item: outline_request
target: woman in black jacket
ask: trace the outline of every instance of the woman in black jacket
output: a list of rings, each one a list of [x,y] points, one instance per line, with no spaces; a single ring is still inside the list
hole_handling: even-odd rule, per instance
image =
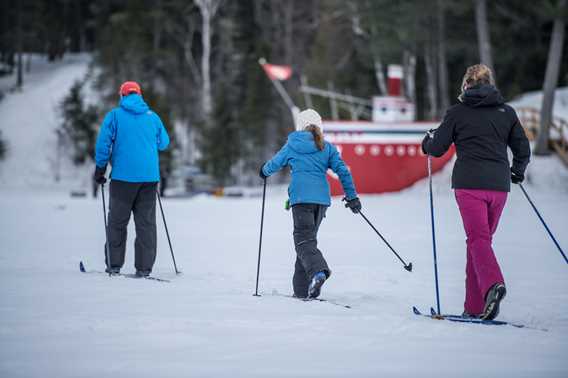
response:
[[[463,79],[460,102],[448,109],[441,125],[427,134],[422,143],[423,152],[436,157],[442,156],[454,142],[457,156],[452,176],[452,185],[462,218],[467,238],[466,295],[464,306],[464,315],[493,320],[499,313],[499,306],[506,293],[504,279],[492,248],[492,237],[495,232],[510,189],[510,182],[519,183],[524,180],[524,173],[530,157],[529,142],[513,108],[505,104],[503,98],[495,86],[491,70],[481,63],[468,68]],[[508,159],[507,146],[512,150],[513,160],[511,167]]]

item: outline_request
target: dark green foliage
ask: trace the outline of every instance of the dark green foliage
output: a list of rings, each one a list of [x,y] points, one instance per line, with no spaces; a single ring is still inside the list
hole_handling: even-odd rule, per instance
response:
[[[374,58],[379,55],[385,69],[388,64],[401,64],[404,56],[416,56],[416,102],[419,120],[430,115],[425,65],[426,50],[436,59],[438,9],[443,8],[448,84],[443,93],[455,104],[465,67],[479,62],[473,0],[350,0],[289,0],[285,1],[261,0],[224,1],[212,21],[211,79],[214,110],[209,120],[202,112],[200,66],[203,48],[201,44],[201,17],[198,7],[188,0],[22,0],[25,51],[42,51],[55,60],[68,49],[79,51],[82,45],[95,47],[97,86],[101,91],[105,110],[116,105],[118,87],[124,80],[136,80],[141,84],[145,99],[162,118],[175,144],[172,127],[175,121],[181,131],[196,137],[201,166],[222,184],[255,183],[258,166],[280,147],[293,127],[291,115],[256,61],[263,56],[271,63],[292,65],[295,75],[283,84],[298,106],[305,107],[304,98],[299,89],[301,75],[306,76],[310,85],[326,89],[331,82],[337,91],[368,99],[379,92],[374,69]],[[542,89],[556,0],[533,1],[502,0],[487,2],[490,33],[497,84],[508,101],[522,92]],[[15,0],[0,2],[0,63],[10,71],[14,63]],[[312,96],[313,105],[326,119],[331,116],[329,100]],[[174,168],[172,149],[161,156],[163,172],[169,172]],[[177,165],[195,163],[188,152],[194,146],[177,144],[187,161],[176,161]],[[567,85],[568,66],[565,62],[560,69],[560,85]],[[348,110],[339,108],[340,117],[349,118]],[[568,52],[568,37],[563,49]]]
[[[160,168],[160,172],[161,176],[166,178],[170,176],[174,167],[173,162],[174,152],[177,147],[174,132],[174,127],[173,120],[171,116],[172,112],[172,108],[163,95],[161,95],[151,87],[149,87],[144,89],[143,96],[146,102],[155,113],[159,116],[167,131],[171,141],[169,147],[164,151],[160,152],[159,156]]]
[[[6,142],[2,138],[1,129],[0,131],[0,160],[2,160],[5,158],[7,150]]]
[[[91,9],[95,0],[1,0],[0,6],[0,75],[11,72],[15,65],[17,44],[18,27],[21,29],[23,51],[27,53],[31,52],[45,54],[50,62],[59,59],[67,52],[78,52],[92,49],[94,34]]]
[[[68,94],[63,100],[60,106],[60,109],[63,119],[61,126],[65,136],[70,140],[73,151],[73,162],[78,165],[94,157],[94,150],[98,129],[98,112],[96,107],[92,105],[86,105],[84,99],[82,82],[76,81]]]

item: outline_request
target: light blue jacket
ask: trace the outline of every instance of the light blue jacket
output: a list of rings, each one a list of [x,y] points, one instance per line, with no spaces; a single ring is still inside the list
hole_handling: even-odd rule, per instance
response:
[[[262,167],[262,171],[266,176],[270,176],[286,166],[291,166],[291,181],[288,191],[291,205],[302,203],[319,204],[327,206],[331,205],[329,184],[326,178],[326,173],[329,168],[338,175],[347,198],[353,200],[357,195],[352,177],[347,167],[341,158],[335,146],[327,142],[322,152],[317,148],[312,133],[307,131],[297,131],[290,134],[286,143],[277,154]]]
[[[144,101],[141,95],[131,94],[122,98],[118,107],[110,111],[106,116],[100,130],[95,149],[95,160],[98,167],[106,167],[109,161],[112,166],[111,179],[130,182],[160,182],[159,161],[158,152],[166,149],[169,144],[169,137],[165,128],[158,115],[152,111]]]

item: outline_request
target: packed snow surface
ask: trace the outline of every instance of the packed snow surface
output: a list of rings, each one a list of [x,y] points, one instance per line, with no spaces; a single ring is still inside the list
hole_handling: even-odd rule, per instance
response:
[[[4,176],[0,190],[0,377],[294,377],[568,377],[568,268],[517,186],[512,190],[493,244],[507,281],[508,293],[499,318],[549,331],[453,323],[413,316],[413,304],[426,312],[435,302],[427,180],[401,193],[361,197],[365,213],[405,260],[414,262],[414,272],[408,273],[360,217],[345,209],[336,198],[321,228],[319,245],[334,272],[323,288],[322,297],[352,306],[351,310],[323,302],[303,302],[282,296],[290,293],[294,259],[291,214],[283,209],[286,191],[269,180],[259,290],[263,297],[254,297],[261,204],[261,198],[228,199],[200,196],[189,199],[164,199],[164,208],[178,266],[184,273],[176,277],[162,223],[158,221],[159,241],[154,276],[172,280],[168,283],[79,273],[79,261],[84,261],[88,269],[104,270],[104,232],[101,198],[71,198],[63,184],[48,189],[28,184],[25,172],[14,169],[10,160],[0,166],[18,176],[11,185]],[[463,309],[465,257],[465,235],[449,183],[450,166],[433,178],[442,312],[460,313]],[[534,160],[525,186],[562,246],[568,250],[568,172],[555,157]],[[34,88],[21,94],[9,95],[0,105],[0,122],[4,132],[8,120],[32,120]],[[57,78],[68,86],[87,69],[84,61],[54,70],[37,83],[37,91]],[[26,169],[33,169],[31,150],[23,134],[33,138],[40,127],[31,127],[10,144]],[[134,226],[130,224],[125,273],[133,273]],[[35,157],[39,165],[50,154],[38,144]],[[38,119],[54,120],[47,105]]]

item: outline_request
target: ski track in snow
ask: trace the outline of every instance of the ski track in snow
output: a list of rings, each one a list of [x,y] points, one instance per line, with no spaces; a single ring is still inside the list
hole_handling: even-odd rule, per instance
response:
[[[336,198],[321,228],[319,245],[334,272],[323,288],[322,297],[353,306],[347,309],[320,302],[303,302],[271,294],[290,294],[294,259],[290,213],[283,210],[284,188],[268,186],[260,285],[261,299],[254,296],[261,202],[259,198],[234,199],[199,196],[189,199],[164,199],[164,206],[178,266],[184,273],[176,278],[163,226],[158,217],[158,256],[153,275],[173,281],[168,283],[81,274],[77,265],[83,259],[88,269],[104,269],[104,231],[100,199],[73,199],[61,185],[45,190],[28,185],[30,177],[7,162],[1,169],[17,175],[13,184],[0,186],[0,377],[314,377],[415,377],[568,377],[568,269],[519,189],[514,186],[493,244],[508,284],[508,294],[502,306],[500,319],[550,329],[546,332],[508,327],[489,327],[430,320],[412,315],[413,304],[425,311],[435,305],[427,180],[401,193],[361,197],[365,213],[404,259],[414,262],[414,272],[408,273],[361,218],[350,213]],[[434,177],[441,303],[443,312],[460,312],[464,303],[465,235],[449,183],[449,167]],[[568,248],[568,174],[556,159],[536,159],[526,187],[563,248]],[[70,65],[39,81],[36,89],[9,96],[0,104],[0,122],[19,120],[13,108],[41,100],[44,88],[64,93],[61,82],[71,86],[71,76],[84,74],[86,62]],[[49,155],[48,149],[32,146],[19,138],[12,153],[26,166]],[[134,226],[130,222],[125,273],[133,273]],[[31,120],[26,129],[38,144],[47,136]],[[19,109],[21,120],[30,119],[28,107]],[[36,174],[47,176],[40,165]],[[36,147],[36,156],[27,156]]]

